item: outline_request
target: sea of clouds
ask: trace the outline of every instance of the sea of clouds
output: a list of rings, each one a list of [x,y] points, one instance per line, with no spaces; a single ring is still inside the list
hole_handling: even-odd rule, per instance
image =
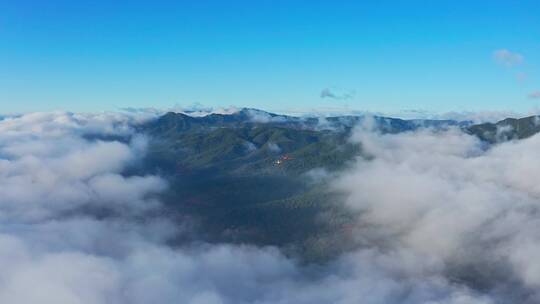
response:
[[[390,135],[359,127],[352,137],[373,158],[359,158],[352,166],[332,179],[328,187],[346,194],[346,204],[359,215],[353,230],[357,247],[324,265],[304,265],[281,253],[279,248],[244,245],[195,243],[171,247],[170,240],[187,233],[182,224],[163,215],[159,195],[170,186],[164,178],[149,174],[126,174],[143,159],[148,141],[134,126],[157,115],[134,113],[81,114],[54,112],[19,115],[0,120],[0,280],[0,303],[89,304],[122,303],[184,303],[203,304],[226,303],[449,303],[538,303],[540,299],[540,209],[540,136],[488,148],[477,139],[456,129],[442,131],[426,130]]]

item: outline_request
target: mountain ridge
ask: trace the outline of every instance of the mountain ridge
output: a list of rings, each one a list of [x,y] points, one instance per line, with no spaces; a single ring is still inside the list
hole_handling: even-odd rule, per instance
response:
[[[468,126],[472,124],[470,121],[460,121],[448,119],[405,119],[373,115],[350,115],[328,116],[310,116],[302,117],[278,114],[252,108],[243,108],[236,112],[224,114],[220,113],[212,113],[202,116],[192,116],[188,113],[176,112],[168,112],[149,125],[155,124],[159,125],[165,122],[172,123],[175,119],[184,128],[217,126],[222,127],[226,126],[230,127],[242,125],[269,124],[295,128],[314,129],[318,130],[325,129],[334,129],[351,128],[358,124],[371,119],[380,127],[382,131],[393,133],[408,130],[414,130],[421,127],[429,127],[440,128],[452,126]]]
[[[163,199],[172,214],[186,214],[197,220],[204,229],[200,232],[203,239],[210,242],[235,242],[277,246],[288,250],[308,260],[325,260],[328,256],[346,249],[349,244],[347,230],[351,212],[341,205],[342,196],[324,187],[327,178],[344,168],[359,157],[369,159],[370,155],[364,155],[361,143],[353,143],[349,140],[355,126],[362,123],[374,126],[382,133],[396,133],[417,130],[424,127],[443,130],[449,127],[456,127],[489,143],[496,143],[515,138],[525,138],[540,131],[537,122],[538,118],[507,119],[494,123],[472,125],[468,122],[441,120],[409,120],[381,117],[341,116],[325,118],[305,118],[274,114],[254,109],[243,109],[233,114],[211,114],[204,116],[192,116],[182,113],[170,112],[140,127],[140,131],[148,135],[149,143],[143,171],[158,173],[168,179],[170,189]],[[506,129],[505,137],[496,136],[499,129]],[[321,222],[321,216],[330,220]]]
[[[493,144],[513,140],[525,139],[532,136],[540,131],[540,116],[535,115],[521,118],[507,118],[494,123],[484,123],[470,126],[465,130],[470,134],[476,135],[482,140]]]

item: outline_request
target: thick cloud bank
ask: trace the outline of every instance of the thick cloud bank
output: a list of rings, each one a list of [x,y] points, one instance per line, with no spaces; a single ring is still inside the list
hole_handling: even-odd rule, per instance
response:
[[[374,158],[368,161],[361,159],[333,182],[332,187],[346,193],[348,204],[360,214],[353,232],[358,242],[358,248],[325,265],[301,266],[275,248],[232,245],[191,244],[180,247],[169,247],[169,240],[184,232],[181,224],[161,216],[157,195],[168,185],[160,176],[127,174],[129,167],[141,161],[148,141],[132,127],[141,117],[116,114],[87,115],[64,113],[37,113],[0,120],[0,303],[104,304],[109,303],[369,303],[536,303],[540,298],[534,291],[540,286],[540,262],[535,258],[540,252],[540,219],[538,215],[540,162],[536,154],[540,141],[538,136],[519,142],[503,144],[486,151],[477,140],[456,130],[439,133],[427,131],[388,136],[359,130],[354,136]]]
[[[454,285],[459,284],[473,288],[496,303],[503,302],[537,303],[540,299],[537,291],[540,286],[540,263],[536,257],[540,251],[540,218],[538,213],[540,204],[540,159],[537,152],[540,147],[540,136],[495,146],[488,150],[475,138],[456,130],[438,132],[424,131],[394,135],[381,135],[370,132],[359,131],[354,137],[374,159],[370,161],[359,161],[357,165],[336,182],[337,187],[349,193],[348,205],[360,212],[356,234],[360,243],[382,254],[391,253],[393,262],[405,268],[405,277],[437,276]]]

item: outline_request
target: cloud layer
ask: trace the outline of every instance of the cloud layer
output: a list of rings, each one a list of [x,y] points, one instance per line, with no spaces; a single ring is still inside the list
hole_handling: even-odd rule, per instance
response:
[[[460,303],[536,303],[540,297],[536,292],[540,284],[540,265],[536,258],[540,249],[540,221],[537,215],[540,193],[538,182],[540,167],[536,152],[540,146],[540,137],[502,144],[488,150],[476,139],[457,130],[435,133],[429,130],[393,135],[383,135],[359,129],[351,139],[361,142],[364,150],[373,156],[372,160],[359,159],[356,164],[333,180],[331,188],[346,193],[348,206],[360,213],[357,223],[351,230],[357,242],[357,248],[324,265],[302,265],[282,254],[278,248],[227,244],[215,245],[196,243],[171,247],[170,240],[186,232],[182,224],[162,215],[160,203],[156,195],[168,187],[166,181],[155,175],[127,175],[128,169],[144,157],[147,140],[132,127],[140,119],[135,115],[108,114],[36,113],[0,120],[0,303],[195,303]]]
[[[360,141],[366,151],[375,157],[373,161],[360,161],[355,168],[336,182],[338,188],[349,193],[348,204],[361,213],[357,234],[361,243],[382,253],[391,252],[395,258],[394,262],[407,268],[407,277],[418,275],[438,276],[482,291],[494,303],[508,302],[535,303],[540,299],[536,291],[540,285],[540,266],[535,258],[540,244],[538,209],[540,205],[540,188],[536,182],[539,177],[540,162],[535,152],[540,146],[540,135],[525,140],[501,144],[488,150],[476,139],[457,130],[439,133],[424,130],[419,132],[394,135],[383,135],[360,131],[355,136],[355,140]]]

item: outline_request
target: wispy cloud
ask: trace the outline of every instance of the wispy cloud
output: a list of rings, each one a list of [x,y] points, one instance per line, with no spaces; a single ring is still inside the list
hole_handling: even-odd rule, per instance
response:
[[[531,92],[528,96],[529,98],[534,99],[539,99],[540,97],[540,90],[536,90],[538,91]]]
[[[516,77],[519,82],[525,82],[528,78],[528,74],[524,72],[520,72],[516,74]]]
[[[493,57],[495,61],[496,62],[501,65],[507,67],[513,67],[522,64],[525,60],[523,55],[515,52],[512,52],[506,49],[500,49],[493,52]]]
[[[322,98],[328,98],[340,100],[345,100],[350,99],[354,97],[355,93],[354,91],[337,89],[338,88],[326,88],[321,91],[320,96]]]

